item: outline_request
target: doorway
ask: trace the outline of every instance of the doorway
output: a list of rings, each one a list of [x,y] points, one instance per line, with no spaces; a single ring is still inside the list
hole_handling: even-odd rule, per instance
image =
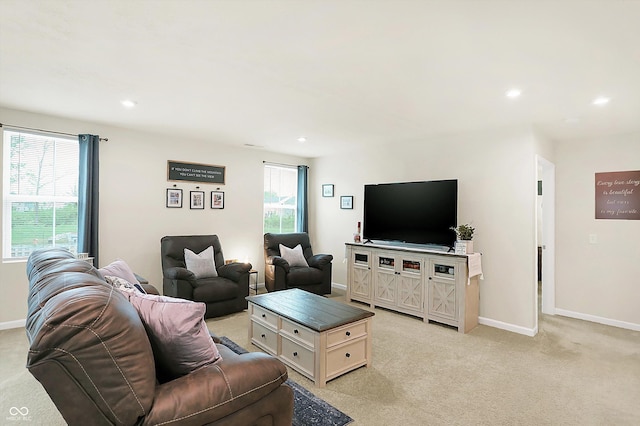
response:
[[[540,249],[537,263],[541,263],[536,274],[540,273],[540,277],[536,279],[536,325],[538,321],[538,306],[542,314],[555,315],[555,309],[555,165],[541,156],[537,156],[538,184],[541,188],[541,196],[540,205],[537,215],[537,245]],[[538,282],[541,278],[541,293],[538,292]]]

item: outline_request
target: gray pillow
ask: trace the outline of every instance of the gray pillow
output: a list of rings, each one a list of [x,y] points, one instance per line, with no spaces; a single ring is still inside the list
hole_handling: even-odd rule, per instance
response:
[[[297,266],[308,267],[308,264],[304,256],[302,248],[300,244],[292,249],[280,244],[279,246],[281,257],[287,261],[291,267]]]
[[[212,246],[209,247],[198,254],[196,254],[187,248],[184,249],[184,256],[187,269],[195,274],[196,279],[215,277],[218,276],[214,260],[214,251]]]
[[[122,292],[137,310],[147,332],[153,349],[156,362],[163,372],[167,373],[173,378],[181,376],[222,359],[214,343],[204,320],[205,304],[177,298],[132,292]]]

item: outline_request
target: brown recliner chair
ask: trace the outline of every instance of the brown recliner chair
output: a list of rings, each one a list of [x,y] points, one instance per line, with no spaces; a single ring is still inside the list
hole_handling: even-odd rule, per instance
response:
[[[205,303],[206,307],[205,318],[222,316],[247,309],[248,305],[246,298],[249,294],[249,272],[253,266],[249,263],[231,263],[226,265],[218,235],[194,235],[192,236],[166,236],[161,239],[161,257],[163,273],[163,294],[168,296],[181,298]],[[198,254],[210,246],[214,248],[214,259],[218,277],[196,279],[195,275],[186,268],[184,249],[186,248]]]
[[[60,249],[34,251],[26,264],[30,283],[26,329],[30,344],[26,367],[44,387],[67,423],[71,425],[145,425],[156,424],[197,425],[291,425],[293,409],[293,391],[284,383],[287,378],[287,369],[278,359],[263,353],[236,354],[221,344],[216,345],[224,360],[200,368],[188,374],[166,382],[159,381],[150,341],[136,310],[125,296],[101,278],[95,269],[87,262],[75,259],[71,253]]]
[[[298,288],[321,295],[331,294],[332,264],[333,256],[329,254],[320,254],[314,255],[310,243],[308,233],[289,233],[281,234],[265,233],[264,238],[265,272],[265,287],[269,292],[291,288]],[[309,266],[292,266],[280,255],[280,244],[292,249],[300,243],[304,256]]]

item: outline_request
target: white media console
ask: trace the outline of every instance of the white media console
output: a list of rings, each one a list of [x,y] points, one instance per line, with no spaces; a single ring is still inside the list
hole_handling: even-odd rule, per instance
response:
[[[479,288],[477,276],[469,278],[467,255],[441,252],[409,246],[353,243],[346,243],[348,266],[347,301],[353,300],[366,303],[372,307],[382,307],[421,318],[426,322],[432,321],[456,327],[459,332],[466,333],[478,325]]]

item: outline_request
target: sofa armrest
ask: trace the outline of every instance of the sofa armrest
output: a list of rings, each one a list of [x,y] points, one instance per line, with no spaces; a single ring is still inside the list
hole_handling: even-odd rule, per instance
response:
[[[287,368],[276,358],[260,352],[237,355],[224,346],[219,345],[223,360],[161,385],[157,387],[153,406],[144,420],[144,424],[158,424],[177,419],[189,419],[189,424],[208,424],[216,421],[258,401],[281,386],[287,379]]]
[[[326,265],[331,263],[333,259],[333,256],[329,254],[317,254],[307,259],[309,266],[314,267],[319,269],[323,269]]]
[[[289,264],[285,259],[280,256],[268,256],[265,261],[266,265],[270,265],[277,266],[281,267],[288,273],[290,269],[290,265]]]
[[[147,294],[156,295],[160,295],[160,294],[157,288],[154,286],[150,284],[141,284],[142,288],[144,289]]]
[[[149,284],[149,281],[145,278],[134,272],[134,275],[137,280],[140,284]]]
[[[163,270],[164,278],[175,280],[183,280],[195,283],[195,275],[190,271],[185,268],[179,267],[171,267]]]
[[[219,276],[229,279],[235,282],[239,282],[243,274],[247,273],[251,270],[252,266],[250,263],[245,263],[235,262],[220,266],[217,270]]]
[[[156,287],[148,283],[150,282],[145,278],[136,273],[134,273],[135,277],[147,294],[158,295],[160,294]]]
[[[222,342],[220,338],[213,332],[209,331],[209,333],[213,341],[217,344],[221,344]]]

